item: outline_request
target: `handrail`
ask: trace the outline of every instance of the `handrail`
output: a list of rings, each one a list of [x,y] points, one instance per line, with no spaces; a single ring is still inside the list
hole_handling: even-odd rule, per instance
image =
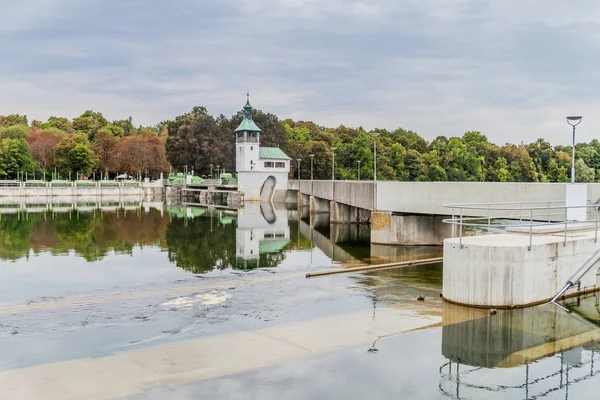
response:
[[[531,250],[534,227],[553,226],[564,227],[564,239],[565,245],[567,240],[567,232],[570,226],[595,223],[595,239],[597,243],[598,237],[599,211],[600,205],[596,204],[588,205],[566,205],[564,200],[548,200],[546,201],[529,201],[486,203],[466,203],[444,204],[444,207],[452,210],[452,217],[441,220],[453,226],[452,232],[454,237],[456,231],[455,226],[459,226],[459,247],[463,249],[462,240],[464,233],[464,228],[477,227],[485,229],[489,232],[493,230],[512,228],[529,227],[529,243],[528,250]],[[569,209],[586,209],[586,220],[568,220],[568,213]],[[588,211],[593,210],[596,218],[591,219]]]

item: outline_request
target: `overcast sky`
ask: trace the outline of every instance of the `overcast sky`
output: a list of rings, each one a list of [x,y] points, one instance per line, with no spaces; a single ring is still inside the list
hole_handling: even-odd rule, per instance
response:
[[[311,120],[326,126],[401,127],[416,131],[429,140],[441,134],[451,136],[478,129],[496,143],[532,141],[541,136],[555,144],[570,143],[570,130],[563,117],[573,113],[585,115],[577,136],[582,142],[591,140],[600,127],[600,27],[600,1],[591,0],[307,0],[0,0],[0,114],[25,113],[32,119],[46,120],[50,115],[74,117],[89,108],[102,112],[109,120],[133,116],[135,124],[150,125],[189,111],[195,105],[204,105],[213,115],[234,113],[243,106],[246,89],[250,89],[253,106],[285,118]]]

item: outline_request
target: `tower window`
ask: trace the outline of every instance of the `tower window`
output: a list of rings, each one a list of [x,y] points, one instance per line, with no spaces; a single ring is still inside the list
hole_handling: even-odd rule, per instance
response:
[[[253,146],[251,146],[250,150],[252,151],[253,150]]]
[[[285,168],[285,162],[276,162],[275,165],[276,168]]]
[[[264,167],[267,168],[273,168],[274,166],[274,162],[269,161],[265,161],[267,162],[264,162]]]

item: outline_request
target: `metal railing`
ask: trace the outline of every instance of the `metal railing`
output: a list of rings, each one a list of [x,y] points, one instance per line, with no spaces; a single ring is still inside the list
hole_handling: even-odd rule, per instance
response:
[[[594,240],[598,242],[599,214],[599,204],[574,206],[566,205],[564,200],[551,200],[547,201],[515,202],[481,203],[444,204],[445,208],[451,210],[452,218],[442,221],[452,225],[452,237],[459,237],[459,247],[463,248],[463,237],[471,233],[485,232],[490,233],[498,233],[510,229],[514,231],[529,234],[529,243],[528,250],[531,250],[534,233],[541,227],[557,227],[556,231],[550,228],[546,230],[555,232],[564,231],[564,240],[565,246],[567,241],[567,231],[572,230],[582,230],[586,229],[595,231]],[[569,210],[578,211],[585,209],[585,219],[569,219]]]

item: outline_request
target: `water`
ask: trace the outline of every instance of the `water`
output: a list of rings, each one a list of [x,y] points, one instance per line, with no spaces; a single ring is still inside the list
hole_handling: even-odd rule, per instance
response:
[[[11,398],[51,398],[130,399],[336,399],[391,398],[530,399],[593,398],[600,368],[598,296],[567,302],[568,313],[553,305],[488,315],[487,311],[444,304],[440,299],[442,275],[441,264],[304,279],[307,272],[346,266],[440,256],[440,248],[370,246],[368,227],[353,224],[330,226],[323,216],[305,220],[298,211],[279,206],[249,205],[238,211],[225,207],[212,209],[149,203],[39,207],[38,212],[23,212],[4,205],[0,213],[0,383]],[[104,386],[107,373],[97,372],[100,364],[116,372],[125,358],[161,375],[144,382],[143,371],[129,376],[121,385]],[[74,387],[68,367],[73,362],[83,363],[76,368],[85,375],[76,381],[87,389],[68,397]],[[27,375],[27,384],[14,384]],[[196,351],[201,353],[191,358],[185,354]],[[165,361],[151,367],[157,357]]]

